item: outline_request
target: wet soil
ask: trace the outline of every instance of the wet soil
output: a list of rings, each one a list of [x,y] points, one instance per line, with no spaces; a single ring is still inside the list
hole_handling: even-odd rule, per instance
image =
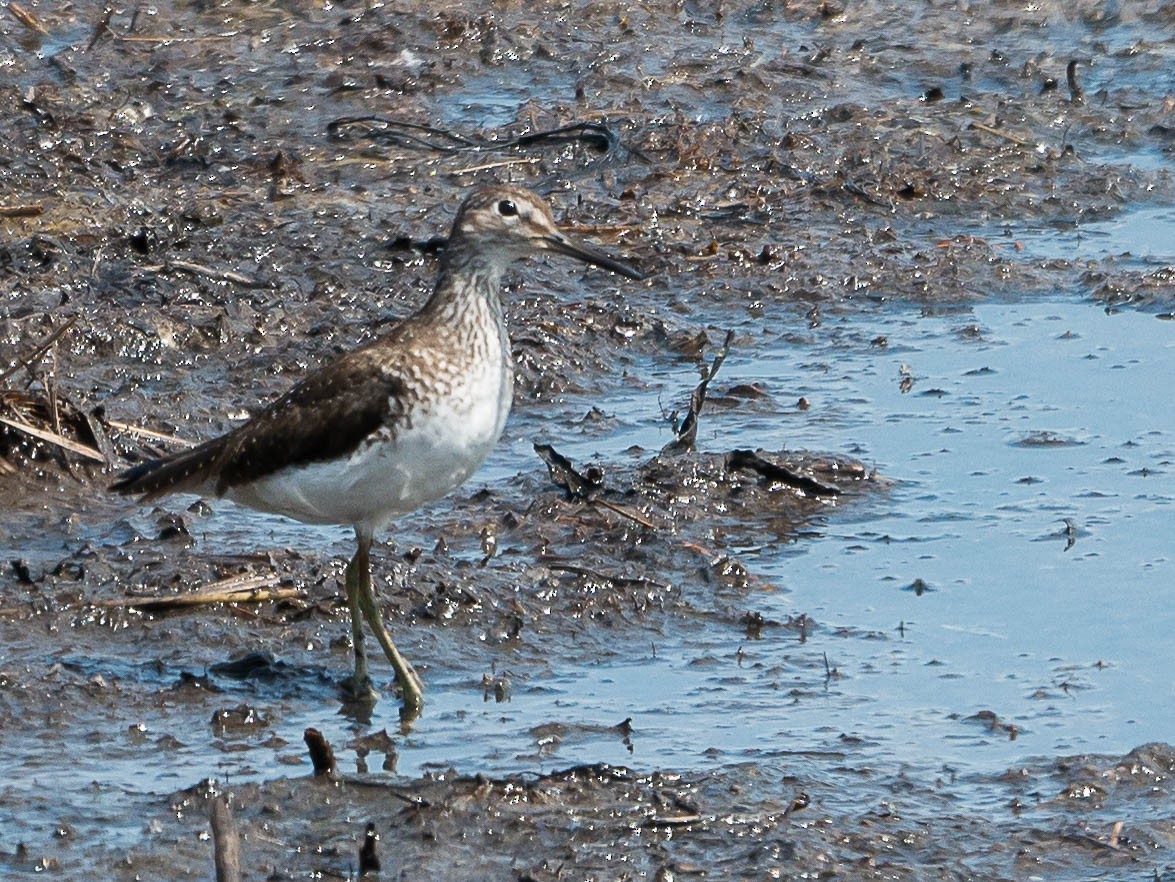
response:
[[[258,878],[354,878],[367,822],[376,825],[382,878],[557,879],[846,878],[867,880],[1067,878],[1076,865],[1089,877],[1130,878],[1149,863],[1148,856],[1172,846],[1172,816],[1153,812],[1155,780],[1169,777],[1175,757],[1166,745],[1145,745],[1118,759],[1077,756],[1012,771],[982,784],[1002,805],[988,815],[959,816],[950,792],[956,781],[876,773],[866,767],[839,772],[868,782],[879,798],[849,809],[833,781],[785,772],[771,762],[700,773],[640,772],[606,765],[580,766],[544,774],[500,778],[439,773],[407,783],[387,777],[291,778],[232,788],[232,803],[244,848]],[[172,816],[153,822],[154,849],[133,852],[109,878],[187,878],[174,870],[207,862],[205,801],[220,788],[203,784],[172,796]],[[822,758],[831,768],[852,763],[853,747]],[[1127,830],[1114,825],[1123,816],[1133,819]]]
[[[752,761],[679,761],[670,725],[641,747],[641,721],[556,679],[559,668],[641,671],[674,646],[703,670],[717,733],[745,690],[801,705],[842,675],[813,639],[888,640],[867,624],[833,625],[798,608],[780,615],[755,555],[805,542],[842,517],[884,510],[893,476],[844,450],[782,450],[773,431],[799,414],[851,410],[855,400],[812,400],[783,385],[715,376],[694,451],[661,452],[696,383],[732,330],[731,351],[748,360],[841,333],[890,309],[952,310],[987,301],[1065,297],[1094,308],[1175,314],[1171,267],[1136,254],[1033,249],[1031,236],[1060,234],[1171,203],[1174,4],[729,4],[580,2],[539,11],[529,4],[188,3],[114,8],[87,1],[0,9],[0,412],[1,726],[9,752],[0,789],[0,862],[13,876],[47,871],[57,878],[209,878],[208,793],[231,791],[249,879],[353,876],[367,822],[377,824],[384,878],[514,879],[1163,877],[1173,866],[1172,750],[1163,743],[960,773],[940,763],[877,762],[867,728],[784,740]],[[336,681],[349,664],[340,584],[348,537],[181,498],[138,510],[103,489],[117,467],[225,430],[315,365],[378,334],[426,296],[442,236],[465,189],[478,181],[511,181],[543,191],[564,223],[651,274],[642,285],[551,262],[518,269],[506,297],[520,382],[503,458],[443,503],[407,519],[375,554],[389,623],[440,699],[426,710],[457,733],[472,715],[445,696],[472,696],[505,714],[512,698],[557,693],[558,712],[506,747],[446,749],[433,769],[427,723],[411,733],[347,709],[335,727]],[[737,445],[842,490],[835,498],[800,492],[712,444],[714,420],[742,426]],[[176,600],[239,577],[284,593],[274,601],[167,609],[135,599]],[[298,735],[305,724],[328,730],[348,769],[330,781],[311,778]],[[549,442],[598,484],[589,495],[568,494],[531,447]],[[506,146],[513,137],[585,123],[600,129]],[[787,642],[785,662],[755,665],[758,640]],[[966,723],[1003,741],[1017,732],[993,714]],[[621,450],[608,440],[637,426],[643,442]]]

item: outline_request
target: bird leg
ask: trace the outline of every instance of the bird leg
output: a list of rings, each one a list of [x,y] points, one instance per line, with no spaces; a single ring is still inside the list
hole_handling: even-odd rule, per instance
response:
[[[360,597],[360,558],[363,554],[361,541],[360,549],[348,564],[345,573],[345,586],[352,627],[352,640],[355,659],[354,673],[347,687],[352,699],[363,702],[374,703],[378,698],[369,675],[365,642],[362,626],[363,620]],[[367,569],[367,563],[363,562],[362,568]]]
[[[393,668],[402,693],[403,705],[402,716],[407,720],[415,719],[423,707],[423,686],[420,678],[409,661],[398,651],[384,625],[372,588],[369,552],[372,540],[370,536],[358,535],[359,546],[356,554],[348,568],[348,600],[351,605],[353,634],[356,654],[356,665],[354,685],[361,685],[360,678],[367,678],[366,659],[358,617],[361,612]],[[352,568],[355,576],[354,594],[351,585]]]

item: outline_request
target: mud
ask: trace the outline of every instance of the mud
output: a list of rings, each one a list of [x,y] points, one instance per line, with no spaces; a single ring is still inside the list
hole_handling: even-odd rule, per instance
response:
[[[854,762],[850,743],[836,756],[823,757],[833,775],[822,778],[792,771],[778,760],[706,773],[636,773],[624,767],[597,765],[501,779],[441,772],[412,782],[394,783],[385,777],[301,778],[233,788],[232,804],[251,872],[259,878],[354,878],[367,823],[376,825],[382,878],[472,878],[517,880],[723,878],[970,879],[1064,878],[1077,865],[1089,874],[1136,874],[1154,852],[1171,848],[1173,817],[1153,810],[1155,781],[1170,776],[1175,758],[1165,745],[1146,745],[1121,758],[1065,757],[981,782],[991,800],[1002,804],[998,817],[956,817],[950,780],[876,774],[867,768],[837,773],[836,764]],[[163,852],[132,853],[110,878],[183,877],[178,870],[207,860],[205,800],[221,788],[204,784],[173,796],[170,817],[159,820],[152,832]],[[880,796],[867,806],[847,807],[834,778],[867,780]],[[1114,825],[1121,816],[1138,819],[1126,828]]]
[[[799,418],[830,421],[862,404],[746,375],[745,365],[780,351],[814,352],[811,371],[838,378],[837,346],[885,350],[897,309],[952,316],[961,347],[988,334],[965,315],[970,304],[1064,297],[1089,307],[1175,314],[1175,286],[1163,252],[1070,248],[1066,238],[1171,203],[1173,4],[731,4],[579,2],[555,11],[507,1],[472,10],[467,4],[169,3],[113,9],[91,2],[0,9],[0,311],[0,588],[0,727],[9,750],[0,792],[0,867],[62,878],[209,878],[207,795],[230,790],[248,879],[353,876],[368,820],[376,824],[385,879],[830,878],[1163,878],[1172,872],[1171,748],[1160,744],[1075,756],[1029,746],[1012,769],[981,755],[981,771],[885,754],[866,714],[850,731],[766,729],[752,759],[723,740],[752,701],[788,712],[818,706],[861,655],[860,677],[882,666],[862,646],[897,654],[899,638],[873,625],[779,604],[789,590],[764,572],[765,559],[888,509],[894,475],[864,454],[877,425],[859,425],[861,448],[792,450],[778,436]],[[507,180],[545,192],[566,224],[651,274],[641,285],[551,262],[520,268],[506,297],[520,382],[501,458],[446,502],[407,519],[374,555],[390,624],[436,696],[416,732],[398,732],[387,699],[374,720],[339,707],[336,682],[349,665],[340,581],[349,538],[180,498],[139,510],[102,489],[118,466],[224,430],[323,360],[376,335],[426,296],[451,213],[470,184]],[[179,598],[236,576],[286,590],[280,600],[160,611],[128,597]],[[729,330],[732,358],[710,385],[694,451],[662,451]],[[707,675],[690,687],[707,714],[663,715],[659,662],[674,656]],[[609,136],[470,146],[443,133],[340,122],[374,116],[495,142],[584,122],[605,126]],[[806,493],[730,461],[737,448],[841,490],[835,498]],[[322,728],[345,770],[330,782],[310,777],[301,730]],[[565,454],[596,489],[569,495],[532,449],[536,439]],[[958,706],[959,727],[1006,744],[1018,726]],[[613,676],[618,693],[584,687],[583,671]],[[901,393],[947,394],[909,371]],[[647,699],[622,690],[651,670]]]

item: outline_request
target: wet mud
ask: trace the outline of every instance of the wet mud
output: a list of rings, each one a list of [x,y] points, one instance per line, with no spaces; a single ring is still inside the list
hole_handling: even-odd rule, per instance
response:
[[[580,3],[540,10],[528,4],[226,3],[7,5],[0,16],[0,512],[0,726],[9,754],[0,788],[0,865],[7,874],[110,879],[211,877],[209,796],[229,793],[247,878],[354,878],[370,822],[383,878],[514,879],[832,878],[877,879],[1166,878],[1175,866],[1171,747],[1159,743],[958,773],[944,763],[879,762],[867,726],[784,737],[751,760],[720,751],[682,763],[671,719],[652,733],[628,707],[600,698],[588,713],[558,670],[638,669],[675,650],[701,671],[716,730],[736,724],[743,694],[809,707],[843,676],[836,653],[896,639],[867,624],[837,623],[773,601],[787,592],[758,566],[762,553],[803,545],[842,519],[885,510],[894,474],[855,451],[781,447],[778,428],[802,416],[852,411],[856,399],[824,400],[713,363],[853,337],[880,351],[889,345],[880,317],[897,308],[947,315],[977,303],[1065,296],[1090,308],[1175,315],[1171,266],[1146,254],[1039,246],[1172,200],[1174,4]],[[563,224],[650,274],[640,285],[552,262],[518,268],[505,295],[519,383],[502,459],[444,502],[406,519],[373,553],[389,625],[440,698],[414,733],[339,705],[337,682],[350,664],[341,582],[349,538],[182,497],[139,509],[103,489],[117,468],[223,431],[323,361],[378,334],[426,297],[452,211],[471,184],[517,182],[546,194]],[[473,714],[445,696],[475,697],[487,717],[553,693],[559,710],[503,744],[431,750],[430,713],[454,739]],[[315,778],[300,733],[316,725],[331,742],[341,770]],[[1017,724],[959,710],[959,727],[1008,742]],[[676,445],[699,384],[709,376],[691,443]],[[961,318],[960,346],[986,334]],[[764,661],[762,645],[787,645],[783,661]],[[910,372],[901,392],[935,393]]]
[[[1120,758],[1074,756],[1018,770],[982,783],[991,800],[1003,804],[988,816],[958,817],[950,791],[953,781],[841,769],[834,777],[863,779],[879,795],[867,804],[850,808],[834,781],[781,771],[775,762],[702,773],[638,773],[621,766],[578,766],[543,774],[502,778],[438,773],[410,782],[395,782],[387,776],[304,777],[233,787],[231,802],[244,853],[258,878],[356,878],[368,823],[378,835],[374,850],[382,878],[467,878],[531,880],[584,879],[825,878],[879,879],[1064,878],[1077,865],[1092,874],[1131,876],[1156,852],[1172,847],[1171,814],[1153,811],[1154,782],[1170,776],[1175,759],[1167,745],[1145,745]],[[134,855],[111,878],[177,877],[174,869],[207,861],[205,802],[221,788],[208,784],[173,795],[170,815],[153,829],[160,848]],[[852,763],[853,745],[845,745],[827,764]],[[1137,818],[1126,828],[1114,819]]]

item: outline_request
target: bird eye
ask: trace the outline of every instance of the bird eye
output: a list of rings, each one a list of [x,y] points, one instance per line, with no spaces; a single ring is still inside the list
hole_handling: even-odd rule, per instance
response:
[[[497,205],[497,209],[499,214],[504,217],[512,217],[518,215],[518,209],[514,202],[510,200],[501,200]]]

